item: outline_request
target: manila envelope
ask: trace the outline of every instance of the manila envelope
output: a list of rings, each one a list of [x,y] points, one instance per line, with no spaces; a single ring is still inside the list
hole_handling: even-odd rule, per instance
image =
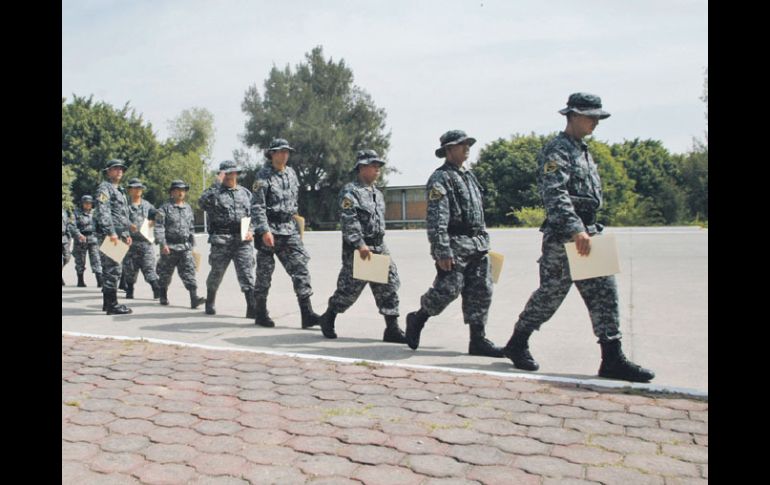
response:
[[[129,245],[119,239],[116,245],[112,243],[109,238],[105,238],[99,249],[103,253],[109,257],[113,260],[118,264],[122,264],[122,261],[129,249]]]
[[[488,254],[490,258],[490,263],[493,283],[498,283],[501,273],[504,260],[504,255],[493,251],[489,251]]]
[[[575,242],[570,242],[564,244],[569,262],[570,271],[573,281],[581,280],[615,274],[620,272],[617,246],[614,234],[591,236],[591,248],[588,256],[580,256],[577,251]]]
[[[353,258],[353,278],[378,283],[387,283],[388,279],[389,267],[391,259],[389,255],[385,255],[370,253],[371,259],[365,260],[361,258],[359,251],[354,251]]]

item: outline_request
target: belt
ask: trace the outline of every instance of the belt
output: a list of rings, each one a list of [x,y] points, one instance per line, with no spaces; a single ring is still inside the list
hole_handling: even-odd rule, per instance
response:
[[[482,228],[473,228],[461,226],[451,226],[451,224],[448,228],[448,234],[454,236],[460,236],[462,235],[470,237],[474,237],[482,234]]]
[[[268,221],[274,223],[286,223],[291,221],[293,217],[293,214],[280,213],[267,214]]]

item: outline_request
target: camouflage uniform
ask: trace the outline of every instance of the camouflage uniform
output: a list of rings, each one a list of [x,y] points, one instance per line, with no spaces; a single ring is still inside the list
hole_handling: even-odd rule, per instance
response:
[[[275,255],[292,279],[295,292],[298,297],[308,297],[313,294],[310,282],[310,276],[307,267],[310,257],[300,239],[298,228],[293,216],[297,214],[299,185],[296,174],[291,167],[287,167],[280,173],[271,166],[267,163],[258,174],[253,189],[254,195],[252,209],[255,220],[255,245],[257,249],[256,294],[259,297],[267,297],[270,288],[275,265]],[[275,246],[271,248],[263,244],[261,237],[265,232],[272,232]]]
[[[604,226],[596,222],[596,213],[602,205],[602,189],[597,167],[590,154],[586,143],[561,132],[545,146],[538,156],[537,185],[546,210],[546,219],[540,229],[544,234],[540,262],[540,286],[530,297],[515,326],[514,333],[502,352],[513,361],[515,367],[526,370],[536,370],[540,367],[529,352],[528,340],[534,330],[538,330],[545,321],[549,320],[561,304],[573,283],[564,244],[583,232],[592,237],[600,237]],[[617,288],[614,275],[574,281],[588,309],[594,331],[602,350],[602,361],[598,376],[646,383],[654,377],[654,373],[629,361],[621,350],[621,333],[619,329],[619,305]],[[573,112],[582,117],[568,123],[568,129],[586,131],[585,116],[597,122],[610,116],[602,107],[600,97],[586,93],[574,93],[569,97],[566,108],[559,111],[563,116]]]
[[[540,260],[540,287],[533,293],[519,317],[516,329],[530,332],[539,329],[544,322],[550,319],[561,304],[572,285],[564,243],[571,241],[574,234],[585,231],[591,236],[600,236],[603,226],[596,222],[596,212],[602,205],[602,190],[597,168],[585,142],[572,139],[562,131],[543,148],[538,157],[537,184],[548,216],[540,229],[544,233]],[[574,281],[589,310],[594,333],[600,341],[620,339],[618,294],[614,275]]]
[[[102,271],[101,262],[97,238],[95,233],[96,229],[93,208],[87,212],[83,209],[75,209],[74,214],[73,234],[74,242],[73,254],[76,266],[76,272],[80,275],[84,274],[86,263],[86,254],[89,258],[92,271],[94,274],[101,275]],[[86,237],[86,241],[81,243],[79,239],[81,235]]]
[[[71,258],[70,244],[71,236],[71,229],[72,217],[68,211],[62,208],[62,267],[68,263]]]
[[[156,294],[158,289],[157,284],[159,277],[156,271],[155,249],[153,245],[140,231],[142,225],[146,219],[154,220],[156,215],[156,208],[143,198],[137,206],[129,201],[129,214],[130,222],[136,226],[136,232],[130,232],[132,239],[132,244],[123,262],[123,270],[125,274],[125,281],[127,288],[126,298],[133,297],[133,287],[137,280],[139,271],[143,273],[145,281],[151,285]],[[132,179],[129,183],[129,188],[136,187],[144,188],[143,184],[137,179]]]
[[[96,222],[96,231],[99,245],[113,234],[117,236],[125,242],[129,236],[129,217],[128,202],[125,191],[122,187],[115,185],[107,179],[99,185],[95,193],[96,204],[94,215]],[[105,299],[103,307],[109,314],[118,313],[131,313],[130,309],[117,303],[117,287],[122,271],[122,265],[101,252],[100,257],[103,269],[103,284],[102,291]],[[125,172],[126,167],[121,160],[110,160],[104,170],[107,171],[114,167],[122,167]]]
[[[123,187],[113,185],[110,181],[103,181],[96,190],[96,200],[95,217],[97,224],[97,234],[99,246],[113,233],[124,241],[130,236],[129,229],[130,222],[129,218],[128,201]],[[122,269],[121,265],[102,253],[100,257],[102,262],[104,282],[103,290],[117,290],[117,284],[120,279]]]
[[[161,206],[156,215],[155,238],[161,248],[168,247],[171,254],[165,254],[161,252],[158,264],[158,272],[161,290],[161,304],[168,304],[167,297],[167,290],[173,275],[175,267],[186,288],[190,293],[192,309],[204,301],[197,296],[197,284],[195,272],[195,264],[191,249],[195,246],[194,229],[194,218],[193,211],[190,205],[186,203],[178,205],[172,199]],[[189,187],[180,180],[172,181],[171,188],[182,188],[187,191]]]
[[[387,284],[383,284],[353,279],[353,259],[357,254],[356,249],[365,244],[375,254],[390,254],[384,241],[385,229],[385,206],[383,194],[375,187],[357,181],[349,183],[341,190],[338,200],[341,208],[342,243],[342,265],[337,282],[337,289],[330,299],[328,305],[335,313],[343,313],[356,301],[368,282],[379,310],[382,315],[399,316],[399,300],[397,292],[400,286],[400,282],[395,263],[391,260]]]
[[[353,270],[354,258],[360,257],[358,250],[366,246],[374,254],[389,254],[384,238],[386,226],[385,219],[385,204],[383,195],[374,185],[370,185],[359,175],[358,180],[345,185],[340,192],[338,200],[342,230],[342,266],[338,278],[336,291],[329,299],[327,310],[321,318],[321,326],[323,335],[328,338],[337,338],[333,325],[337,314],[345,312],[357,300],[367,283],[369,284],[379,311],[385,317],[386,328],[383,338],[385,342],[406,343],[403,331],[398,327],[399,301],[397,292],[400,286],[400,281],[395,263],[391,259],[387,283],[374,283],[353,278]],[[360,150],[357,155],[357,162],[354,169],[358,171],[360,167],[372,164],[385,165],[374,150]]]
[[[448,160],[433,172],[426,186],[428,200],[427,219],[427,232],[434,261],[453,258],[454,264],[451,270],[445,271],[436,264],[437,274],[432,287],[421,298],[421,309],[407,317],[407,336],[411,348],[416,349],[419,344],[419,333],[427,317],[439,314],[461,294],[464,322],[469,325],[471,336],[469,351],[472,355],[502,356],[501,350],[485,339],[485,328],[493,291],[489,257],[490,239],[485,226],[481,186],[473,173],[463,167],[459,168]],[[467,136],[462,130],[451,130],[440,137],[441,147],[436,150],[436,157],[444,158],[446,146],[460,144],[474,145],[476,139]]]
[[[258,174],[253,186],[252,212],[255,224],[255,238],[254,243],[257,250],[257,264],[255,293],[258,315],[256,323],[265,326],[274,326],[266,311],[266,301],[271,285],[276,256],[291,278],[303,315],[303,328],[314,325],[317,318],[310,307],[310,298],[313,293],[308,268],[310,257],[301,240],[297,224],[294,218],[298,211],[299,182],[295,171],[290,167],[286,166],[283,171],[277,171],[269,160],[272,152],[284,149],[293,151],[286,140],[274,139],[267,151],[268,161]],[[274,247],[266,246],[261,237],[268,232],[273,233]],[[265,307],[264,315],[262,311],[263,300]]]
[[[216,292],[231,260],[233,261],[241,289],[246,295],[248,305],[254,290],[254,251],[251,241],[241,241],[241,218],[251,217],[251,205],[252,193],[247,189],[239,185],[229,188],[222,184],[216,183],[201,195],[199,202],[200,207],[207,212],[209,228],[209,242],[211,246],[209,261],[211,268],[206,283],[208,292],[207,297],[207,313],[214,314],[213,304]],[[234,162],[227,161],[220,164],[220,170],[227,172],[240,172]],[[254,223],[253,217],[249,229],[253,231]]]

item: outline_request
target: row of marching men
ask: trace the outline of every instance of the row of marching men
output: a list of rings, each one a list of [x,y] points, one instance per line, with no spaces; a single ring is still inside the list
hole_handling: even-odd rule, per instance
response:
[[[310,301],[312,290],[307,264],[310,258],[302,243],[296,221],[299,184],[295,171],[286,165],[293,149],[285,139],[274,139],[265,153],[268,162],[258,174],[251,191],[237,184],[240,170],[232,161],[221,162],[217,182],[202,194],[199,205],[207,212],[210,249],[206,297],[198,296],[195,278],[193,213],[184,200],[189,187],[181,181],[173,181],[169,189],[171,199],[155,212],[155,242],[161,247],[156,283],[150,282],[163,304],[168,304],[167,289],[175,267],[189,292],[193,309],[205,303],[205,313],[214,315],[217,290],[231,259],[246,301],[248,318],[253,318],[257,326],[274,327],[266,307],[276,256],[291,277],[300,308],[302,329],[320,325],[324,338],[336,338],[335,319],[355,302],[368,283],[385,322],[384,341],[405,344],[417,350],[425,323],[462,294],[464,319],[470,330],[469,354],[510,358],[516,368],[535,371],[540,367],[529,352],[528,338],[556,311],[574,282],[585,301],[603,353],[599,376],[643,382],[653,379],[654,373],[627,360],[620,347],[619,304],[613,275],[572,282],[563,243],[575,240],[579,254],[589,255],[591,237],[600,237],[603,227],[596,222],[596,212],[603,202],[598,171],[582,138],[592,133],[599,120],[608,117],[598,96],[575,92],[560,113],[567,116],[567,128],[544,147],[538,158],[538,185],[547,213],[540,266],[541,282],[520,315],[508,344],[501,349],[486,338],[485,327],[492,296],[492,281],[489,257],[490,241],[484,222],[482,189],[472,172],[463,166],[476,139],[457,129],[444,133],[434,154],[446,161],[432,173],[426,187],[428,197],[427,232],[437,273],[432,286],[421,298],[420,308],[406,316],[406,333],[398,326],[400,281],[395,263],[391,261],[387,283],[373,283],[353,278],[353,258],[389,253],[385,242],[384,196],[374,185],[385,162],[372,150],[359,150],[354,170],[356,177],[341,190],[338,200],[342,232],[343,262],[335,290],[323,315],[315,314]],[[123,240],[130,244],[136,228],[129,221],[128,202],[119,184],[126,167],[120,160],[111,160],[105,170],[108,179],[97,188],[97,229],[100,239]],[[110,314],[131,313],[131,309],[117,303],[116,293],[122,267],[108,257],[103,258],[104,309]],[[243,236],[241,221],[251,218]],[[257,248],[255,277],[253,248]]]

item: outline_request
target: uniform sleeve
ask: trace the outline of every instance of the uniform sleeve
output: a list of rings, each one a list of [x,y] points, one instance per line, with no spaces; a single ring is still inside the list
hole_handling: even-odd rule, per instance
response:
[[[161,247],[167,245],[165,235],[165,223],[166,215],[165,211],[162,206],[155,214],[155,225],[154,232],[155,242]]]
[[[570,162],[568,157],[557,151],[552,151],[543,154],[539,162],[537,176],[541,195],[545,207],[548,224],[553,227],[563,229],[566,234],[573,235],[587,230],[576,212],[568,192],[567,185],[570,178]]]
[[[252,201],[251,212],[252,224],[256,235],[261,235],[270,231],[267,217],[266,204],[266,193],[268,184],[266,180],[258,174],[253,186],[252,193]]]
[[[220,185],[212,185],[210,188],[204,191],[199,199],[199,205],[204,211],[211,212],[214,207],[214,199],[216,196],[216,192],[219,186]]]
[[[358,199],[349,190],[342,190],[338,199],[340,210],[340,216],[341,228],[344,241],[355,248],[359,248],[365,245],[362,228],[357,215],[357,210],[360,206]]]
[[[194,215],[191,207],[188,204],[186,213],[190,229],[189,240],[191,247],[195,247],[195,228]]]
[[[68,216],[67,231],[70,236],[75,240],[79,239],[81,234],[78,227],[77,222],[77,214],[69,211]]]
[[[97,221],[97,225],[101,228],[101,232],[109,236],[116,235],[114,224],[112,218],[110,207],[110,196],[109,185],[106,183],[102,183],[97,189],[95,197],[96,207],[95,214],[95,218]]]
[[[436,260],[449,258],[453,258],[453,252],[450,246],[450,240],[448,232],[448,228],[450,217],[450,211],[448,193],[445,180],[443,176],[433,176],[429,181],[426,187],[428,203],[426,222],[428,238],[430,243],[432,256]]]

